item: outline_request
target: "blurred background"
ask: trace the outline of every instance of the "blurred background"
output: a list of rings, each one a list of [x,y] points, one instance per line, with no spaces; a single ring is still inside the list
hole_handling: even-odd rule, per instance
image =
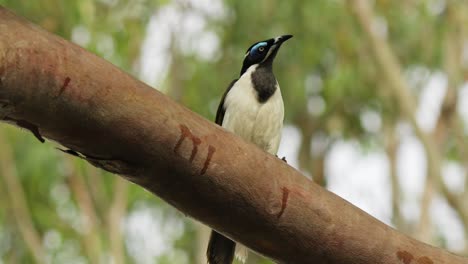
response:
[[[378,0],[301,0],[293,1],[271,0],[24,0],[0,0],[0,4],[22,16],[102,57],[212,121],[220,98],[230,80],[238,77],[245,50],[254,42],[283,34],[294,34],[294,38],[283,46],[277,57],[274,70],[281,86],[286,110],[285,126],[279,156],[286,156],[290,164],[318,183],[386,223],[415,238],[462,255],[468,255],[468,140],[468,27],[468,2],[460,0],[414,0],[400,1]],[[29,133],[1,124],[0,129],[0,263],[177,263],[205,263],[204,254],[209,230],[142,189],[55,150],[52,144],[40,144]],[[247,263],[272,263],[255,255]]]

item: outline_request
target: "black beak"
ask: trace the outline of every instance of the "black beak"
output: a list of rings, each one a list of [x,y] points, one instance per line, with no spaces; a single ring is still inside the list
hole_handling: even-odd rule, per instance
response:
[[[281,36],[280,36],[276,38],[275,39],[274,45],[275,44],[280,44],[293,37],[293,35],[283,35]]]

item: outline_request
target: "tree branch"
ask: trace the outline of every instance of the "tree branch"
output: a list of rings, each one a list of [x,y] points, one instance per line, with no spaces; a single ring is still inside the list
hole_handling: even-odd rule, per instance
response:
[[[108,225],[110,245],[111,252],[113,259],[113,263],[117,264],[121,264],[125,263],[125,252],[124,241],[122,233],[122,221],[125,216],[127,206],[128,190],[128,183],[121,179],[117,178],[114,182],[113,191],[114,196],[112,204],[108,214]]]
[[[389,162],[389,170],[391,183],[392,203],[392,223],[396,226],[398,230],[406,232],[407,230],[404,224],[404,219],[401,213],[400,205],[402,201],[400,183],[398,178],[397,169],[397,149],[400,142],[396,132],[395,124],[384,124],[385,145],[385,149]]]
[[[70,173],[68,182],[80,211],[80,216],[83,230],[82,233],[83,238],[82,243],[89,260],[93,263],[99,263],[101,255],[102,249],[99,233],[100,228],[99,226],[99,222],[89,190],[87,189],[84,177],[79,171],[69,156],[62,160],[67,166],[67,168]]]
[[[398,101],[400,109],[412,127],[415,134],[421,141],[426,153],[428,176],[426,180],[421,206],[421,213],[419,226],[419,230],[416,236],[425,241],[430,241],[430,223],[429,208],[434,190],[441,190],[445,194],[451,194],[442,179],[441,170],[441,156],[438,152],[436,143],[431,135],[422,130],[416,119],[415,112],[416,103],[410,92],[409,86],[402,76],[401,67],[396,56],[394,55],[390,46],[382,37],[379,37],[372,27],[374,16],[369,0],[348,0],[348,2],[355,12],[357,20],[364,31],[376,60],[388,82],[394,96]]]
[[[41,237],[32,220],[32,217],[27,202],[26,196],[22,185],[18,178],[18,174],[16,169],[12,151],[8,143],[5,142],[5,136],[2,129],[0,132],[0,147],[1,151],[0,160],[0,173],[2,176],[7,192],[8,199],[11,204],[11,208],[21,236],[31,253],[33,258],[36,263],[45,263],[45,253],[41,241]]]
[[[408,263],[413,260],[423,263],[466,263],[466,259],[416,241],[383,224],[344,200],[320,187],[277,158],[268,154],[179,105],[160,93],[126,74],[105,61],[66,41],[50,34],[5,10],[0,8],[0,117],[22,121],[43,137],[59,142],[94,165],[118,174],[156,194],[179,210],[280,263]]]

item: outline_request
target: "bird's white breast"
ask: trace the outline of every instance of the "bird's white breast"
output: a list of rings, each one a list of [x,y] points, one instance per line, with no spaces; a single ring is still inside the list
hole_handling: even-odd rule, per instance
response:
[[[257,97],[257,93],[253,87],[251,79],[251,75],[257,66],[250,67],[233,86],[228,93],[225,99],[224,106],[226,110],[223,121],[222,126],[226,129],[240,136],[245,140],[250,141],[271,154],[276,154],[278,149],[281,136],[281,132],[284,116],[284,107],[280,89],[278,83],[274,93],[266,102],[262,103],[258,102]]]

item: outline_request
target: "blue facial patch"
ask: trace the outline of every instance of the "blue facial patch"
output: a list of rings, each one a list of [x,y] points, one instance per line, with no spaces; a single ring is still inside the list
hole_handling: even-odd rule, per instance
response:
[[[268,45],[267,42],[260,42],[258,43],[252,47],[250,53],[252,54],[258,52],[258,49],[263,46],[263,47]]]

